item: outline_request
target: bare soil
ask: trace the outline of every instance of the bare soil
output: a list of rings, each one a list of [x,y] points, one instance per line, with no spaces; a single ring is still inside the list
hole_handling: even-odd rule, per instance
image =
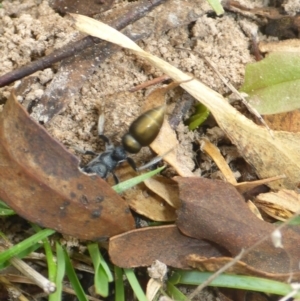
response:
[[[257,31],[256,21],[230,12],[219,18],[213,15],[209,6],[205,1],[182,1],[170,0],[133,25],[129,26],[131,33],[148,35],[138,43],[142,48],[164,59],[184,71],[190,73],[221,94],[230,93],[228,89],[197,53],[200,53],[209,59],[218,69],[235,87],[239,88],[243,81],[245,65],[254,60],[249,51],[251,40],[250,31]],[[106,118],[105,132],[115,143],[119,142],[132,120],[140,114],[140,108],[149,91],[127,92],[133,86],[162,75],[160,71],[152,67],[128,51],[121,50],[100,65],[91,76],[87,78],[82,88],[69,100],[69,104],[65,111],[58,115],[45,125],[50,134],[66,145],[74,152],[73,147],[101,151],[103,146],[99,141],[96,129],[99,105]],[[43,56],[79,38],[80,34],[74,29],[68,17],[62,17],[50,7],[48,1],[32,0],[23,1],[3,1],[0,11],[0,53],[0,74],[4,74]],[[44,94],[59,66],[58,64],[36,73],[37,80],[17,99],[24,104],[38,101]],[[195,137],[181,124],[178,129],[181,142],[187,146],[186,152],[192,163],[195,155],[192,150],[191,142]],[[3,104],[7,100],[12,87],[0,88],[0,99]],[[169,94],[169,113],[178,100],[175,91]],[[242,1],[246,7],[263,6],[265,1]],[[112,10],[126,4],[117,0]],[[179,48],[193,49],[193,52],[177,49]],[[190,168],[194,170],[194,164],[190,164]],[[13,86],[20,85],[18,80]],[[145,149],[144,154],[150,154]],[[109,16],[110,11],[104,13]]]

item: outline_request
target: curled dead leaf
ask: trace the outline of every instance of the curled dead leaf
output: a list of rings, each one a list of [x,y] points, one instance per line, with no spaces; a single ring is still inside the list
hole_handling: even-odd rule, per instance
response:
[[[300,279],[299,266],[300,255],[298,246],[300,242],[300,226],[287,226],[281,229],[281,233],[283,238],[283,248],[275,248],[271,239],[271,235],[276,228],[276,226],[263,221],[257,218],[249,209],[243,198],[232,185],[221,181],[211,180],[200,178],[176,178],[179,184],[180,198],[182,202],[182,207],[177,211],[178,215],[177,226],[186,235],[200,239],[206,239],[215,243],[223,247],[229,251],[232,257],[238,256],[242,249],[246,250],[260,242],[256,247],[252,249],[243,256],[242,261],[253,268],[262,272],[284,276],[288,274],[295,279]]]
[[[111,188],[106,182],[96,175],[89,176],[81,172],[78,167],[79,162],[77,158],[69,153],[62,145],[50,136],[42,127],[32,120],[22,106],[16,100],[12,94],[0,115],[0,179],[0,198],[5,202],[21,216],[44,227],[48,227],[63,233],[72,235],[81,239],[98,240],[133,229],[135,225],[134,220],[125,201],[117,194]]]
[[[159,176],[155,176],[153,177],[148,179],[144,181],[144,184],[151,190],[158,195],[171,206],[176,209],[178,209],[179,208],[181,204],[179,198],[179,192],[177,183],[171,179],[165,177]]]
[[[176,210],[167,203],[158,195],[147,189],[143,183],[138,185],[134,188],[124,192],[124,197],[127,201],[132,210],[152,220],[157,221],[162,221],[166,222],[175,221],[176,217]]]
[[[296,213],[300,211],[300,195],[294,191],[286,190],[282,190],[274,194],[273,192],[261,194],[258,195],[255,200],[255,203],[259,208],[272,217],[278,220],[284,221],[289,218]]]

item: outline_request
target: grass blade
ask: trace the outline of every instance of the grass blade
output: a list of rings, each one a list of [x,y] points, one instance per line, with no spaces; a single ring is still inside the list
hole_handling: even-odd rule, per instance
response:
[[[107,297],[109,293],[109,282],[113,282],[113,276],[107,264],[101,254],[99,250],[99,248],[98,244],[94,243],[88,245],[88,249],[94,266],[95,273],[95,277],[94,281],[96,293],[104,297]]]
[[[286,295],[292,291],[291,285],[273,280],[261,278],[248,276],[236,275],[222,274],[210,283],[210,286],[222,287],[249,290],[268,293],[273,294],[282,295]],[[192,285],[199,285],[203,283],[209,277],[213,274],[208,272],[190,271],[178,271],[168,280],[174,284],[178,283]],[[300,293],[298,293],[294,298],[300,298]]]
[[[74,290],[79,301],[88,301],[88,299],[80,283],[73,267],[69,256],[65,249],[64,251],[64,255],[66,267],[66,273]]]
[[[54,281],[56,286],[56,292],[50,295],[49,297],[49,301],[61,301],[62,299],[63,279],[65,275],[65,260],[64,251],[61,245],[57,242],[56,243],[56,251],[57,263],[56,276]]]
[[[36,248],[36,244],[40,245],[40,241],[56,232],[54,231],[56,230],[48,229],[44,229],[19,243],[18,244],[13,246],[0,254],[0,264],[4,263],[11,258],[15,256],[22,258],[20,255],[23,252],[27,250],[32,250],[32,248]]]
[[[125,301],[125,295],[123,277],[123,270],[120,268],[116,266],[114,266],[115,282],[115,301]]]
[[[112,187],[117,193],[121,193],[126,190],[136,185],[153,176],[157,174],[162,171],[165,167],[164,166],[159,168],[158,168],[153,171],[148,172],[141,175],[128,180],[118,184]]]
[[[4,202],[0,200],[0,216],[9,216],[17,214],[8,206]]]
[[[134,269],[124,269],[124,272],[136,296],[139,301],[148,301],[148,300],[139,283],[137,279],[133,270]]]

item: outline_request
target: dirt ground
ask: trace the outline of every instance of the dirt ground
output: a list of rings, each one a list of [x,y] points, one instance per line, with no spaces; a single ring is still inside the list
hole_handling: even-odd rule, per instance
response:
[[[260,40],[268,39],[258,31],[257,19],[228,12],[219,18],[212,14],[210,6],[204,0],[188,1],[170,0],[128,28],[131,34],[145,36],[138,44],[144,49],[164,59],[180,69],[193,75],[221,94],[226,95],[230,93],[228,89],[197,53],[200,53],[209,59],[228,80],[237,88],[241,86],[244,76],[245,65],[255,60],[249,51],[253,34]],[[103,147],[97,136],[97,122],[99,105],[105,116],[105,134],[117,144],[133,119],[140,114],[142,105],[150,89],[133,93],[127,91],[134,86],[163,74],[128,51],[120,50],[95,68],[90,76],[82,80],[81,86],[72,93],[64,110],[49,121],[45,125],[50,134],[67,146],[75,155],[82,156],[74,151],[74,147],[93,150],[100,152]],[[0,74],[4,74],[52,52],[72,41],[78,40],[82,35],[77,32],[68,17],[62,17],[49,6],[49,1],[35,0],[13,1],[3,1],[0,11]],[[31,76],[35,79],[18,96],[18,100],[31,108],[31,115],[39,121],[39,99],[52,92],[51,80],[56,77],[56,82],[63,86],[65,81],[59,73],[60,65],[56,64]],[[184,150],[188,166],[191,170],[195,170],[194,155],[191,143],[199,133],[190,133],[181,122],[178,135]],[[168,113],[172,112],[176,102],[181,101],[176,90],[168,94]],[[115,9],[121,10],[128,3],[116,0],[115,5],[98,18],[106,20]],[[249,1],[243,0],[240,4],[249,8],[266,6],[266,0]],[[12,86],[0,88],[0,103],[4,103],[9,96]],[[287,1],[285,8],[292,14],[300,8],[296,1]],[[140,155],[144,161],[148,161],[149,150],[145,149]],[[21,81],[16,81],[13,86],[18,87]],[[177,49],[184,48],[193,50],[193,52]],[[197,174],[202,174],[201,170],[197,169]]]
[[[196,53],[198,52],[207,57],[236,88],[240,87],[243,81],[245,65],[255,60],[249,51],[251,40],[251,32],[258,32],[255,20],[228,12],[222,18],[217,18],[211,14],[211,8],[204,0],[184,1],[169,0],[134,25],[130,25],[130,31],[147,37],[139,41],[139,45],[145,50],[162,58],[184,71],[192,74],[213,89],[224,95],[230,92],[216,75]],[[101,151],[101,144],[98,139],[96,126],[99,104],[106,117],[105,134],[117,144],[133,119],[140,114],[140,108],[149,91],[127,92],[134,86],[163,74],[128,51],[120,50],[94,70],[93,74],[84,81],[82,87],[70,98],[67,108],[45,125],[50,133],[74,152],[73,147]],[[23,1],[3,1],[0,11],[0,75],[24,65],[77,39],[81,36],[74,28],[68,17],[62,17],[50,7],[48,1],[32,0]],[[18,96],[19,101],[25,104],[33,103],[32,116],[39,119],[35,109],[40,98],[51,90],[51,81],[60,67],[58,63],[51,68],[34,73],[35,81],[29,85],[24,93]],[[188,134],[182,123],[179,128],[182,133],[179,138],[186,147],[185,153],[191,169],[194,169],[194,155],[191,143],[197,134]],[[13,87],[0,88],[0,103],[4,103]],[[176,91],[169,93],[169,114],[178,100]],[[265,1],[241,1],[247,7],[263,6]],[[126,4],[122,1],[116,1],[115,5],[104,14],[106,18],[115,7],[121,7]],[[176,48],[191,48],[194,52],[185,51]],[[21,81],[16,81],[14,87],[18,86]],[[150,154],[146,148],[143,154]],[[261,39],[265,38],[258,33]]]

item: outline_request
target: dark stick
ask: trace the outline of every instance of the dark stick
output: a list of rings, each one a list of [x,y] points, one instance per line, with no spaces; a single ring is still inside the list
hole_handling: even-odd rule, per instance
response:
[[[31,74],[39,70],[42,70],[50,66],[54,63],[58,62],[68,57],[74,56],[77,53],[88,47],[100,42],[100,39],[89,36],[73,43],[68,44],[60,49],[53,51],[51,54],[17,69],[5,74],[0,77],[0,88],[9,84],[15,81]],[[119,30],[134,22],[138,20],[144,16],[156,7],[167,0],[143,0],[145,1],[138,2],[137,5],[133,6],[131,10],[118,18],[114,21],[110,23],[111,26]]]

